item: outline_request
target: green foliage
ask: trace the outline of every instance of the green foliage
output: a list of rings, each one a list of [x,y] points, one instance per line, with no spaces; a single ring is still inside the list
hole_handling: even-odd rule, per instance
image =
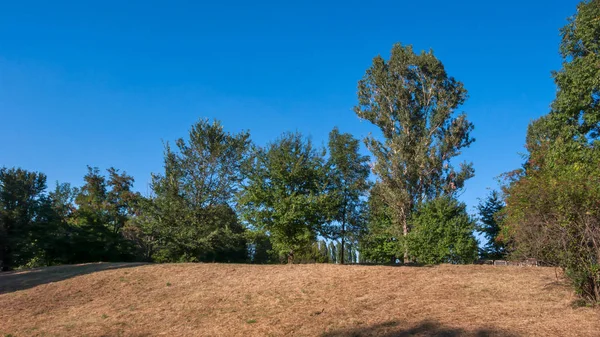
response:
[[[487,240],[486,244],[483,248],[480,254],[482,258],[491,259],[500,259],[504,258],[506,254],[505,250],[504,243],[500,241],[499,235],[501,231],[500,224],[502,214],[501,213],[505,205],[498,192],[493,190],[484,201],[480,201],[477,207],[480,217],[480,224],[477,229],[479,231],[483,233]]]
[[[373,170],[380,180],[384,199],[394,220],[394,225],[401,227],[404,235],[408,235],[409,229],[407,221],[415,207],[421,203],[443,195],[451,195],[463,187],[465,180],[473,176],[472,165],[464,163],[456,171],[449,161],[461,153],[461,149],[470,145],[475,140],[469,136],[473,126],[466,118],[464,113],[454,116],[457,109],[468,97],[462,83],[448,76],[441,62],[430,52],[414,53],[412,47],[396,44],[392,49],[388,62],[380,56],[374,57],[372,65],[358,85],[358,104],[354,110],[358,116],[371,122],[382,130],[383,142],[372,136],[367,137],[365,143],[376,159]]]
[[[348,256],[344,257],[345,253],[345,243],[356,244],[361,233],[365,228],[365,203],[363,199],[368,191],[370,186],[368,179],[370,171],[368,163],[369,158],[359,154],[360,146],[359,141],[347,133],[342,134],[335,128],[329,133],[329,155],[328,166],[329,184],[327,193],[331,201],[332,219],[338,227],[333,230],[332,237],[336,239],[340,239],[342,255],[339,262],[344,263]]]
[[[273,246],[269,236],[265,232],[257,230],[252,231],[247,231],[248,244],[249,248],[249,262],[259,264],[274,263],[278,262],[278,254],[273,250]]]
[[[576,14],[562,30],[561,54],[564,60],[562,69],[554,74],[558,90],[551,112],[529,125],[527,137],[528,158],[522,169],[506,174],[507,181],[504,190],[507,205],[501,233],[515,257],[535,257],[545,263],[562,267],[576,290],[584,300],[593,303],[600,302],[600,209],[600,95],[600,41],[600,1],[594,0],[580,3]]]
[[[315,242],[317,234],[322,230],[322,226],[328,219],[328,201],[326,193],[327,179],[323,157],[323,153],[315,150],[310,141],[298,133],[287,133],[265,148],[256,148],[251,158],[246,164],[247,179],[238,201],[244,220],[253,227],[268,233],[275,251],[279,254],[288,254],[289,263],[293,261],[294,252],[299,251]]]
[[[562,40],[560,46],[560,53],[564,60],[562,69],[553,74],[558,88],[555,100],[552,105],[553,112],[551,116],[557,130],[577,138],[591,140],[600,136],[600,65],[600,0],[595,0],[583,1],[578,5],[576,15],[570,18],[568,24],[561,29]]]
[[[188,140],[180,139],[176,142],[177,151],[172,150],[168,144],[165,149],[165,172],[161,175],[153,175],[152,188],[155,195],[141,204],[140,214],[127,225],[128,236],[137,243],[138,249],[142,251],[147,258],[160,262],[206,261],[217,262],[226,262],[245,261],[247,257],[245,228],[240,224],[232,207],[233,198],[242,179],[240,172],[240,168],[247,155],[250,143],[248,133],[231,134],[224,131],[222,125],[216,121],[211,124],[206,120],[200,120],[191,128]]]
[[[295,252],[294,257],[294,263],[326,263],[330,262],[330,258],[329,253],[327,249],[327,244],[324,240],[320,240],[306,246]]]
[[[478,251],[477,242],[473,234],[476,227],[475,221],[467,214],[466,205],[449,196],[443,196],[422,204],[412,216],[410,222],[412,229],[407,238],[407,245],[412,258],[416,263],[427,264],[450,263],[457,264],[472,263],[477,259]]]
[[[122,261],[133,260],[135,257],[132,244],[122,236],[122,230],[129,217],[131,217],[138,202],[139,194],[132,191],[134,179],[125,173],[120,173],[114,168],[108,169],[108,179],[101,174],[98,168],[88,167],[88,172],[84,177],[84,184],[74,198],[75,206],[65,204],[57,206],[60,211],[67,210],[67,223],[72,226],[71,251],[68,260],[72,262],[103,261]],[[69,201],[68,191],[59,186],[56,192],[57,200]]]
[[[361,262],[370,263],[396,263],[396,259],[402,255],[404,251],[402,243],[402,231],[398,227],[393,225],[393,221],[390,209],[383,200],[381,183],[377,183],[371,188],[368,201],[367,222],[367,231],[361,235],[359,242],[359,247]]]
[[[600,300],[600,274],[598,270],[600,258],[600,165],[600,148],[592,146],[583,146],[578,142],[557,140],[543,153],[532,153],[531,158],[544,155],[544,165],[536,169],[529,169],[512,178],[505,187],[507,205],[502,234],[510,244],[512,255],[517,258],[534,257],[548,264],[562,267],[571,279],[577,291],[587,300],[594,302]]]
[[[52,245],[51,239],[56,229],[52,220],[50,201],[44,192],[46,188],[46,177],[43,173],[31,172],[21,169],[0,168],[0,270],[10,270],[20,266],[27,265],[38,266],[46,263],[47,255],[44,250]]]

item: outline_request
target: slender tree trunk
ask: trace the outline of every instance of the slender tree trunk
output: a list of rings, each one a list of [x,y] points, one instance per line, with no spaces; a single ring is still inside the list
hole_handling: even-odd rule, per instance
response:
[[[290,249],[289,253],[288,254],[288,264],[293,264],[294,257],[294,253],[293,249]]]
[[[344,241],[345,235],[345,222],[346,221],[342,222],[342,227],[341,244],[341,259],[340,264],[344,264],[345,258],[344,260],[344,255],[345,249],[344,245],[345,239]]]
[[[404,264],[406,264],[410,262],[408,254],[408,248],[406,244],[406,240],[408,233],[408,226],[407,221],[405,215],[402,220],[403,234],[405,240],[404,245],[404,256],[403,261],[404,259]]]

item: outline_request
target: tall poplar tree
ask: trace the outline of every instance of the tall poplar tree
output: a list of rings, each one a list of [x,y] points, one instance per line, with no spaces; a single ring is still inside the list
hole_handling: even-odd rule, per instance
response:
[[[384,200],[392,211],[396,225],[401,227],[405,237],[410,231],[408,220],[415,207],[424,201],[431,200],[442,195],[452,195],[462,188],[466,180],[473,176],[474,172],[471,164],[464,163],[456,170],[451,163],[451,159],[459,155],[462,148],[467,147],[475,140],[469,136],[474,126],[467,120],[465,113],[457,114],[457,110],[466,100],[467,92],[462,83],[447,75],[442,63],[435,57],[432,51],[415,54],[411,46],[397,44],[392,47],[391,57],[387,61],[380,56],[374,57],[372,65],[358,85],[358,105],[353,109],[359,117],[369,121],[381,130],[382,139],[372,136],[366,138],[365,143],[376,159],[373,170],[381,182]],[[408,252],[405,247],[404,260],[408,263]]]

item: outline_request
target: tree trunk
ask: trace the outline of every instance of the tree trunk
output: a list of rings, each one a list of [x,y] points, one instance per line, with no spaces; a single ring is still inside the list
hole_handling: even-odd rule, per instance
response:
[[[288,254],[288,264],[293,264],[294,257],[294,253],[293,249],[290,249],[289,253]]]
[[[343,222],[342,225],[341,245],[341,259],[340,264],[342,264],[343,265],[345,260],[344,257],[345,248],[344,246],[345,228],[345,222]]]
[[[408,234],[408,226],[406,218],[404,217],[402,220],[403,231],[403,235],[405,240],[404,245],[404,264],[408,264],[410,262],[408,254],[408,248],[406,244],[406,238]]]

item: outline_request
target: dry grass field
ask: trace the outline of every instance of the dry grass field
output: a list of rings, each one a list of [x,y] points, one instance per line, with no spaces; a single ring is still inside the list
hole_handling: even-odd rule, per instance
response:
[[[557,281],[554,268],[474,266],[400,267],[318,265],[264,265],[188,264],[146,265],[134,264],[90,264],[45,268],[31,271],[0,274],[0,336],[340,336],[600,336],[600,310],[592,308],[574,308],[571,304],[575,299],[567,286]]]

